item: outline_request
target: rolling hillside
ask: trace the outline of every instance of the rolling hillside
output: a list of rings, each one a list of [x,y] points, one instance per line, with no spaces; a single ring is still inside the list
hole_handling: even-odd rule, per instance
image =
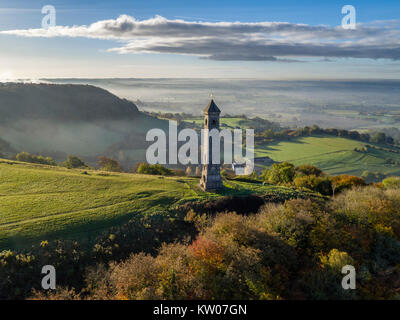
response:
[[[313,136],[295,138],[290,141],[280,141],[256,147],[255,153],[255,157],[263,157],[267,156],[278,162],[287,161],[296,165],[307,164],[312,164],[333,175],[346,174],[361,176],[364,171],[376,172],[386,175],[400,175],[400,149],[386,145],[382,145],[329,135],[315,135]],[[222,128],[234,129],[238,126],[244,128],[254,128],[256,123],[250,119],[244,119],[240,117],[234,118],[226,118],[222,117],[221,122]],[[195,123],[201,126],[204,121],[199,118],[184,121]],[[367,145],[371,146],[365,151],[361,151]],[[259,168],[265,167],[260,163]]]
[[[314,165],[329,173],[334,175],[343,173],[361,176],[364,171],[377,172],[388,175],[400,175],[400,165],[387,162],[389,158],[396,162],[400,162],[400,156],[399,149],[359,141],[345,138],[328,136],[313,136],[309,137],[302,137],[292,141],[283,141],[256,148],[256,157],[268,156],[277,161],[287,161],[296,165],[307,164]],[[355,151],[356,147],[358,149],[364,148],[367,144],[371,146],[367,151]]]
[[[104,155],[114,157],[124,164],[131,165],[146,158],[143,150],[147,147],[145,137],[148,130],[155,128],[167,128],[167,122],[141,113],[134,103],[116,96],[103,89],[87,85],[64,85],[7,83],[0,85],[0,141],[6,141],[14,151],[22,151],[54,157],[57,161],[64,161],[67,154],[73,154],[81,157],[94,166],[97,156]],[[7,150],[3,150],[0,142],[0,152],[7,154]]]
[[[56,161],[63,162],[68,154],[78,155],[91,165],[96,165],[98,155],[104,155],[117,159],[127,170],[136,163],[145,160],[145,152],[150,143],[145,141],[145,136],[149,129],[158,128],[168,130],[168,121],[139,112],[135,104],[112,94],[103,89],[88,85],[22,84],[0,84],[0,154],[10,157],[21,151],[53,157]],[[261,146],[256,149],[256,157],[268,156],[277,161],[287,161],[297,164],[313,164],[332,174],[348,173],[360,176],[366,170],[387,175],[400,175],[400,154],[391,150],[388,146],[372,145],[366,152],[354,151],[365,147],[365,142],[332,136],[313,136]],[[274,128],[275,124],[266,120],[246,119],[239,116],[231,118],[221,117],[221,128],[255,128],[261,131],[270,128]],[[204,119],[200,118],[183,120],[201,127]]]
[[[101,232],[112,226],[128,221],[133,215],[142,214],[149,214],[166,210],[190,200],[210,199],[226,195],[241,195],[256,194],[268,197],[294,198],[311,195],[285,187],[267,186],[236,181],[226,181],[226,191],[220,194],[205,193],[198,188],[198,178],[178,177],[167,177],[121,173],[111,173],[96,171],[87,171],[87,175],[80,170],[69,170],[64,168],[30,164],[0,159],[0,249],[25,247],[43,240],[66,239],[92,240]]]

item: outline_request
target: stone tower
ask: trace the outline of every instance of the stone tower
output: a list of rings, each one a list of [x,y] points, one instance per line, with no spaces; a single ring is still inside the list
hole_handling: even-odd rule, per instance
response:
[[[202,163],[202,173],[200,183],[201,188],[206,191],[222,189],[223,187],[222,179],[220,173],[220,164],[212,164],[212,140],[211,136],[203,142],[203,156],[208,159],[208,163]],[[203,111],[205,116],[204,117],[204,128],[209,130],[215,129],[219,130],[219,119],[221,111],[217,106],[212,98],[210,102]]]

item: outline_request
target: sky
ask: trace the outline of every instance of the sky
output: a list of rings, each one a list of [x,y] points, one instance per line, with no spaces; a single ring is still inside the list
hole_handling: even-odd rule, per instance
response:
[[[346,1],[332,0],[297,0],[231,1],[131,0],[98,1],[88,0],[0,0],[0,81],[10,79],[71,78],[251,78],[276,80],[299,79],[400,79],[400,0],[350,0]],[[345,4],[355,7],[355,30],[342,28],[342,8]],[[42,20],[46,15],[40,11],[48,4],[56,9],[56,25],[46,29],[42,29]]]

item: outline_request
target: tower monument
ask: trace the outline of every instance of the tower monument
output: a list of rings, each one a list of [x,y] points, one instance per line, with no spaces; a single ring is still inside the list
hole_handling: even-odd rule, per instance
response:
[[[212,156],[212,137],[208,135],[208,139],[206,138],[204,139],[202,149],[203,147],[203,156],[207,160],[202,165],[202,170],[200,183],[200,187],[205,191],[218,190],[223,188],[222,179],[220,173],[220,164],[213,164],[212,161],[213,157]],[[204,129],[208,129],[208,132],[214,129],[219,130],[220,110],[215,103],[212,96],[210,102],[203,111],[204,113]]]

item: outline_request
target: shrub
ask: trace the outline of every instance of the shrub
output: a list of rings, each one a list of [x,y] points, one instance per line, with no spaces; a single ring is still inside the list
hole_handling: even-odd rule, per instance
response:
[[[354,265],[354,261],[353,258],[348,255],[347,252],[342,252],[336,249],[332,249],[327,255],[321,255],[320,259],[321,263],[324,268],[326,267],[331,268],[339,273],[340,273],[343,267],[347,265]]]
[[[388,177],[382,181],[383,186],[388,189],[399,189],[400,187],[400,177]]]
[[[288,184],[292,182],[295,175],[295,169],[294,165],[287,162],[282,162],[284,163],[274,163],[271,167],[270,169],[267,169],[263,171],[260,177],[265,181],[274,184]]]
[[[332,186],[333,194],[335,194],[347,189],[351,189],[352,187],[359,186],[364,186],[367,184],[366,183],[362,178],[355,176],[343,174],[338,176],[334,176],[332,179]]]
[[[161,272],[160,268],[156,265],[156,259],[149,255],[141,253],[133,255],[124,262],[117,265],[113,270],[110,277],[114,287],[116,288],[116,299],[127,300],[127,299],[136,300],[161,299],[162,297],[158,289],[158,279],[157,275]]]
[[[119,162],[115,160],[104,156],[100,156],[98,159],[98,166],[100,170],[108,171],[113,172],[122,172],[121,166]]]
[[[310,165],[302,165],[297,167],[296,168],[296,175],[300,176],[307,175],[305,176],[313,175],[318,177],[322,175],[323,174],[322,170],[314,166]]]
[[[394,256],[400,257],[400,215],[398,208],[400,205],[400,197],[398,193],[393,190],[384,190],[372,187],[368,187],[363,189],[355,189],[347,191],[332,200],[331,206],[336,222],[336,229],[337,237],[340,242],[337,246],[342,248],[361,264],[366,263],[372,263],[367,259],[372,256],[376,257],[370,268],[384,269],[390,265],[396,264],[393,259]]]
[[[323,207],[319,204],[308,199],[308,200],[297,199],[285,202],[284,205],[266,205],[261,211],[261,222],[264,228],[270,232],[276,233],[289,245],[299,251],[299,253],[311,255],[316,253],[312,245],[314,228],[315,228],[319,220],[326,215]]]
[[[314,269],[307,270],[304,275],[300,278],[300,282],[301,290],[304,294],[306,299],[315,300],[352,300],[356,298],[356,294],[355,290],[343,290],[341,283],[343,274],[335,271],[330,268],[312,268]]]
[[[371,172],[366,170],[366,171],[363,172],[361,176],[365,181],[369,183],[372,182],[378,182],[385,178],[385,175],[381,173],[377,172]]]
[[[33,162],[33,158],[31,154],[27,152],[21,152],[16,155],[16,159],[19,161],[24,162]]]
[[[51,165],[55,166],[56,164],[55,160],[53,158],[49,157],[44,157],[40,155],[31,155],[30,153],[26,152],[22,152],[18,154],[17,153],[16,158],[17,160],[23,162],[35,163],[42,164]]]
[[[243,298],[250,298],[254,292],[249,288],[259,281],[264,281],[265,289],[267,292],[264,291],[266,297],[271,294],[276,297],[283,295],[288,285],[288,276],[290,272],[296,266],[296,255],[293,249],[280,239],[276,235],[263,228],[263,224],[255,217],[250,216],[246,217],[233,214],[221,214],[216,217],[213,225],[207,228],[204,233],[204,237],[220,245],[224,248],[224,261],[226,272],[233,273],[227,278],[229,274],[224,276],[224,281],[228,282],[223,286],[232,292],[228,297]],[[240,281],[241,277],[249,279],[245,284]],[[260,296],[256,297],[252,298],[261,298]]]
[[[321,177],[314,175],[311,175],[307,176],[300,176],[295,178],[294,181],[294,185],[299,188],[307,188],[313,191],[319,192],[320,193],[324,195],[331,195],[332,193],[332,185],[331,180],[327,177]]]
[[[70,155],[68,155],[66,160],[64,163],[64,165],[68,168],[86,168],[87,166],[81,159],[76,156]]]
[[[167,168],[166,168],[159,164],[150,165],[146,163],[141,163],[138,165],[137,172],[138,173],[142,174],[161,175],[166,176],[173,175],[173,171]]]
[[[354,290],[343,290],[341,283],[343,275],[341,272],[342,267],[346,265],[354,265],[353,259],[345,252],[342,252],[336,249],[332,249],[327,255],[320,255],[320,261],[321,265],[306,272],[304,277],[300,281],[304,291],[308,299],[333,300],[337,300],[354,299],[355,295]]]

